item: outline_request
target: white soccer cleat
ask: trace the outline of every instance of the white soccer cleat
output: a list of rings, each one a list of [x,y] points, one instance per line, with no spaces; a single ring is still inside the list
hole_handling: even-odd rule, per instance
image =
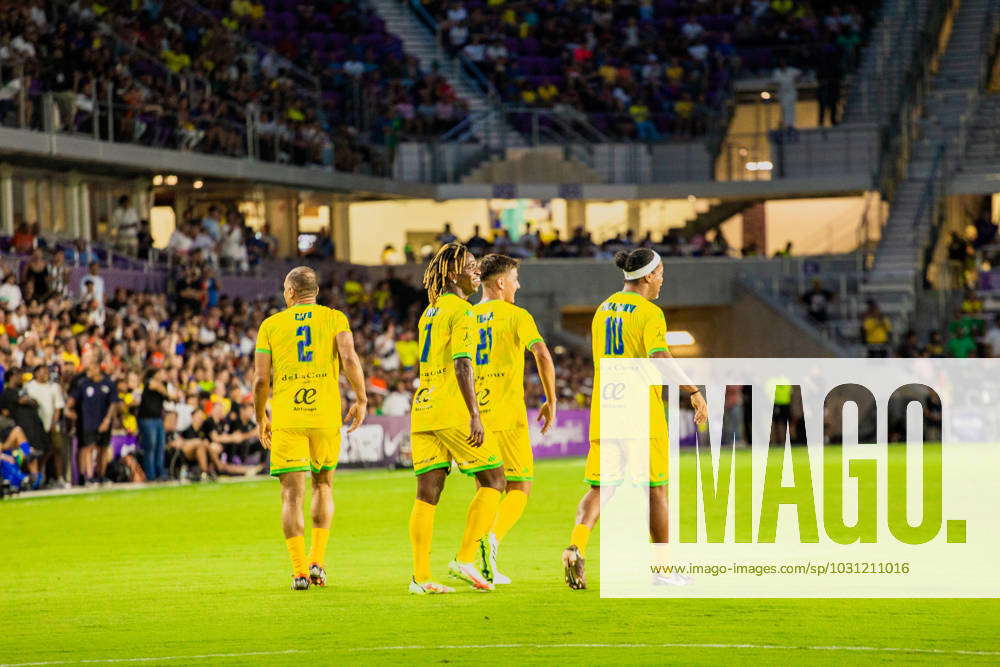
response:
[[[499,546],[499,542],[494,533],[490,533],[487,540],[481,541],[481,548],[483,559],[483,574],[495,585],[507,585],[511,583],[511,578],[499,572],[497,568],[497,559]]]
[[[453,588],[434,582],[417,583],[412,577],[409,587],[409,593],[423,595],[432,594],[446,594],[455,592]]]
[[[463,580],[478,590],[493,591],[494,587],[493,583],[486,579],[478,566],[473,563],[465,563],[454,560],[449,563],[449,572],[450,576]]]
[[[668,575],[656,574],[652,575],[652,585],[657,586],[687,586],[693,584],[694,580],[689,576],[682,574],[672,573]]]

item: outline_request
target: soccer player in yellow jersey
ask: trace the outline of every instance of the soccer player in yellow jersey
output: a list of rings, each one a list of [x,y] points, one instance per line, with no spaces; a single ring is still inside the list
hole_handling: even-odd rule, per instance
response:
[[[411,444],[414,472],[417,477],[417,492],[409,523],[409,531],[413,554],[413,574],[409,589],[414,594],[451,593],[453,589],[432,581],[430,571],[430,552],[435,510],[453,459],[462,472],[475,475],[480,487],[469,506],[463,539],[456,558],[449,564],[449,573],[481,590],[493,590],[493,584],[476,563],[481,548],[480,544],[494,524],[505,483],[502,460],[495,440],[484,430],[476,397],[472,360],[475,349],[472,336],[473,318],[466,298],[479,288],[479,268],[475,259],[462,244],[453,242],[441,247],[424,272],[424,286],[428,290],[429,304],[419,319],[419,388],[415,394],[411,414]]]
[[[648,248],[638,248],[631,251],[619,251],[615,256],[615,263],[623,272],[625,280],[623,290],[607,298],[598,308],[592,322],[592,343],[594,378],[590,412],[590,448],[586,463],[585,482],[591,486],[579,504],[569,546],[564,550],[562,558],[566,583],[573,589],[586,589],[584,562],[589,536],[600,515],[602,484],[616,486],[623,482],[623,469],[601,470],[600,412],[600,361],[604,358],[670,358],[666,340],[666,324],[662,309],[653,303],[659,296],[663,281],[663,265],[659,255]],[[667,496],[668,462],[667,426],[661,387],[650,387],[650,426],[649,517],[652,542],[666,544],[668,536]],[[707,406],[696,385],[681,385],[682,389],[692,392],[691,400],[697,423],[704,423],[707,418]]]
[[[476,346],[474,358],[477,396],[484,427],[497,441],[504,464],[506,494],[500,505],[498,517],[481,554],[483,572],[492,575],[493,584],[509,584],[511,580],[496,569],[496,561],[499,544],[521,516],[526,506],[533,478],[533,460],[524,393],[524,368],[525,350],[530,350],[534,357],[546,398],[538,418],[544,434],[550,428],[556,416],[555,371],[550,353],[530,312],[513,304],[519,287],[518,260],[491,253],[479,261],[484,300],[472,307],[475,324],[472,341]]]
[[[318,286],[315,272],[307,267],[296,267],[286,275],[283,293],[287,309],[262,321],[257,335],[253,395],[261,445],[270,450],[270,474],[279,478],[281,485],[283,529],[293,568],[292,590],[306,590],[311,585],[326,586],[324,558],[333,513],[332,480],[339,457],[342,424],[339,374],[342,367],[357,397],[346,415],[352,432],[361,424],[366,414],[367,400],[363,373],[347,318],[342,312],[316,304]],[[306,473],[312,473],[312,546],[307,560],[304,538],[304,499]],[[270,394],[271,416],[265,411]]]

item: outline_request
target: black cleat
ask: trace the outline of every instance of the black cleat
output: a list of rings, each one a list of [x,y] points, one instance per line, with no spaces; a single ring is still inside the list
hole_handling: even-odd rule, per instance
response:
[[[309,568],[309,580],[312,586],[324,587],[326,586],[327,576],[324,568],[317,563],[312,563]]]
[[[308,590],[310,586],[310,581],[309,577],[305,576],[297,576],[293,575],[293,580],[291,588],[293,590]]]
[[[576,590],[586,589],[586,583],[584,563],[584,559],[577,546],[571,545],[564,550],[562,557],[562,561],[564,566],[564,577],[565,581],[570,588]]]

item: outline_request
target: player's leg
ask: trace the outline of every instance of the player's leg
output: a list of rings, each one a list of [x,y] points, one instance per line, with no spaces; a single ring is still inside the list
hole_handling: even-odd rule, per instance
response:
[[[325,553],[334,511],[334,505],[332,492],[333,468],[312,473],[312,493],[311,508],[312,530],[311,544],[308,558],[310,579],[313,585],[326,586]]]
[[[496,521],[489,536],[489,552],[484,555],[495,584],[511,584],[510,578],[498,571],[497,564],[499,545],[523,514],[527,504],[533,477],[533,457],[528,429],[513,429],[497,434],[498,442],[504,463],[504,471],[506,479],[506,493],[501,501]]]
[[[312,469],[312,499],[311,504],[312,534],[309,558],[309,571],[311,583],[318,586],[326,586],[325,553],[334,511],[332,484],[340,450],[340,429],[311,429],[309,433],[311,465]]]
[[[431,580],[430,556],[436,508],[451,464],[451,458],[436,432],[417,432],[411,434],[411,445],[414,471],[417,479],[416,496],[409,521],[409,531],[413,560],[413,570],[409,589],[412,594],[450,593],[454,590]]]
[[[282,527],[293,570],[292,590],[304,590],[309,588],[308,570],[306,560],[304,536],[304,513],[305,471],[294,471],[278,474],[281,486],[282,512],[281,510]]]
[[[279,478],[281,485],[282,511],[282,527],[293,570],[292,590],[304,590],[309,588],[308,567],[306,556],[304,536],[304,498],[306,473],[311,471],[309,456],[309,443],[307,437],[301,432],[288,429],[272,429],[271,458],[272,462],[271,475]]]
[[[494,434],[487,431],[481,446],[473,448],[467,442],[468,433],[459,429],[451,429],[445,433],[448,447],[463,473],[475,475],[478,482],[478,488],[468,508],[466,524],[461,543],[455,559],[448,568],[452,575],[465,581],[480,590],[493,590],[492,572],[483,572],[481,555],[484,549],[488,550],[488,533],[495,523],[503,491],[506,485],[499,448]]]
[[[585,561],[590,535],[600,516],[602,505],[602,481],[608,490],[604,495],[606,500],[612,495],[617,484],[621,482],[623,471],[621,462],[612,470],[601,471],[601,444],[599,440],[591,440],[585,468],[584,481],[590,486],[578,505],[569,546],[563,551],[562,562],[564,569],[564,579],[571,589],[586,589]],[[618,453],[620,459],[620,450],[614,449]]]

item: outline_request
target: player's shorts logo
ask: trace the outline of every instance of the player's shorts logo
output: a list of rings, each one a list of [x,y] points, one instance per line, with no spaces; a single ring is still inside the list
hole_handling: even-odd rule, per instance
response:
[[[294,396],[294,404],[301,404],[310,405],[314,403],[317,395],[317,390],[312,388],[302,388],[297,390]]]

